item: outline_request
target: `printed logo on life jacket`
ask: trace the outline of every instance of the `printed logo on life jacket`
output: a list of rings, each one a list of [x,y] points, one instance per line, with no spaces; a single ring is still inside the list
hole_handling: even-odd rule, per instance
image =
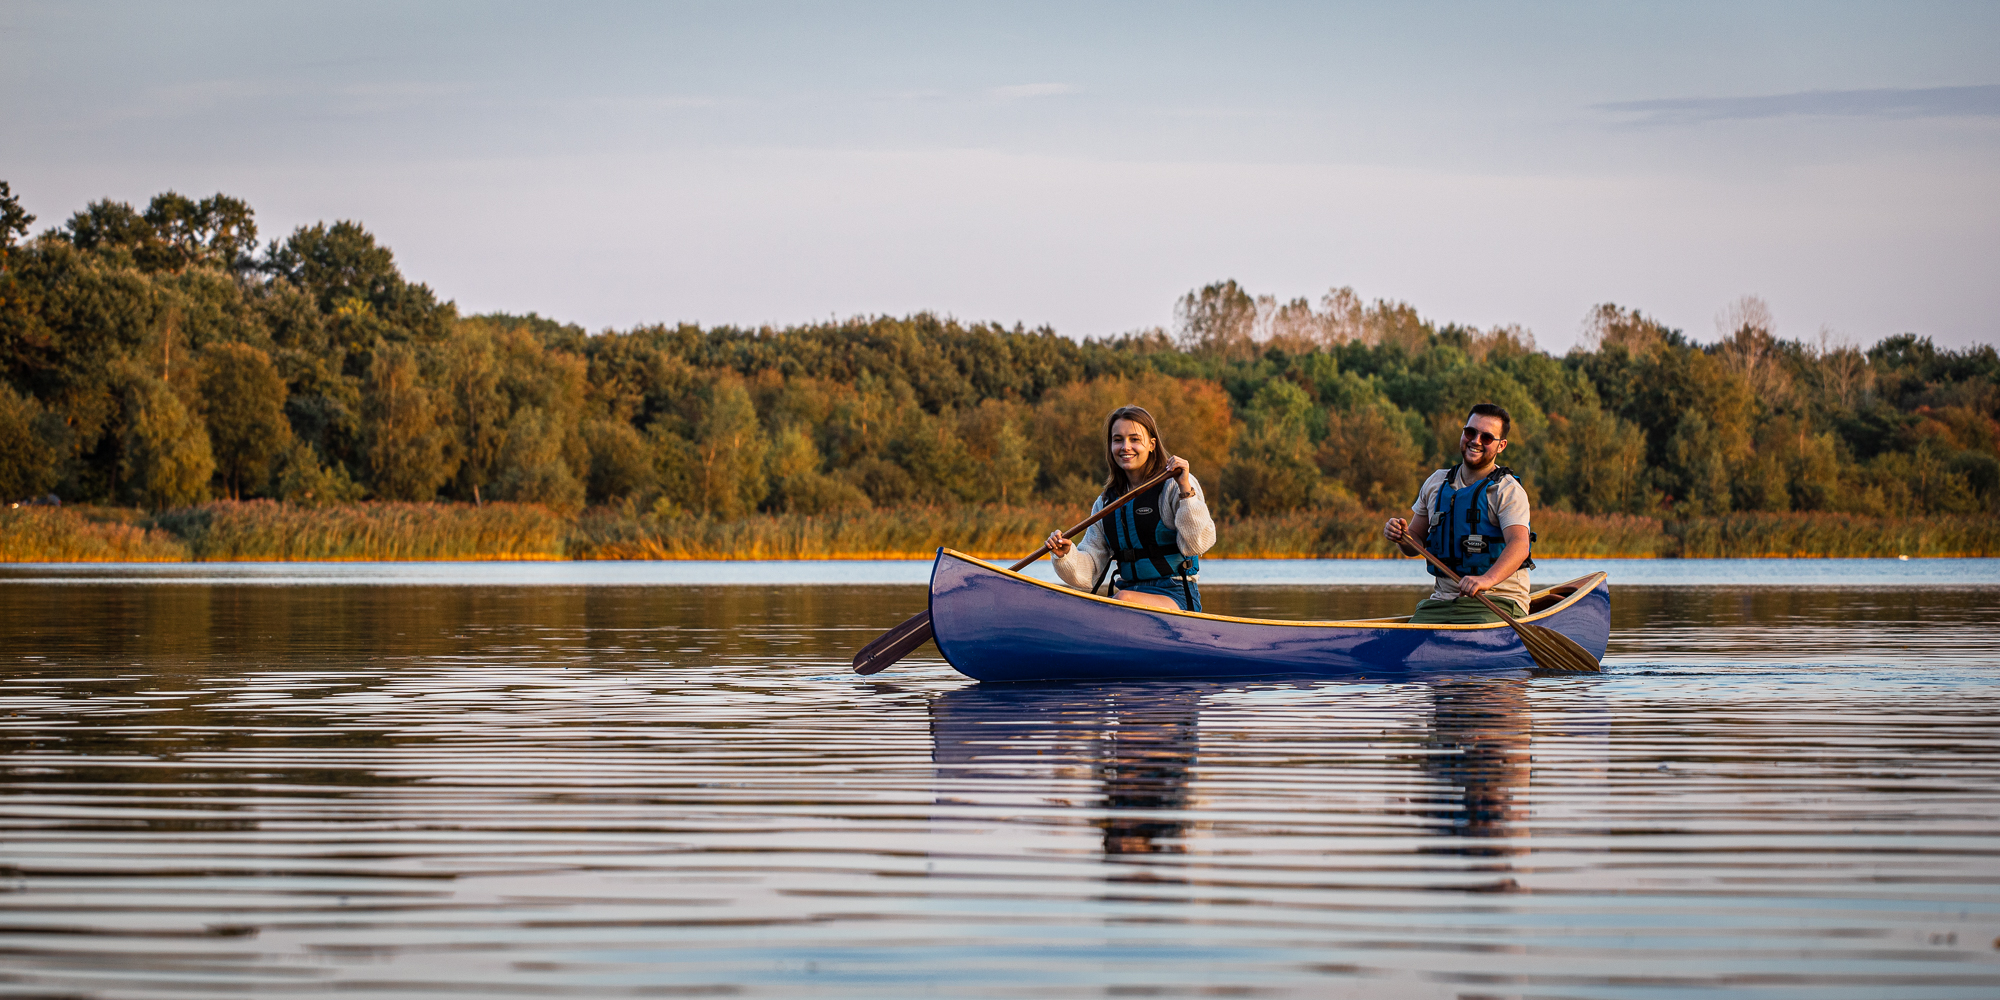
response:
[[[1136,513],[1142,515],[1154,513],[1152,508],[1141,507],[1137,509]]]
[[[1487,540],[1483,535],[1472,534],[1466,536],[1462,543],[1462,548],[1468,553],[1484,553],[1487,548]]]

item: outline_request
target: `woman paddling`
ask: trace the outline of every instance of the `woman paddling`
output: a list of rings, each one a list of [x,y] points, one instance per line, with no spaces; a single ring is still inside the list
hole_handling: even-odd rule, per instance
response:
[[[1109,475],[1103,491],[1092,507],[1093,514],[1166,468],[1177,472],[1088,529],[1078,545],[1054,531],[1047,543],[1059,575],[1072,587],[1102,594],[1106,575],[1111,572],[1112,596],[1118,600],[1172,609],[1199,611],[1201,606],[1197,580],[1200,554],[1214,546],[1215,527],[1198,484],[1184,459],[1169,455],[1152,416],[1140,406],[1122,406],[1107,418],[1106,452]]]

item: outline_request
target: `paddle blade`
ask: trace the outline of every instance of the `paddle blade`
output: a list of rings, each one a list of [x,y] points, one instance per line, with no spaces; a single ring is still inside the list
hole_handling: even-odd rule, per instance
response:
[[[855,673],[866,675],[878,672],[895,663],[932,638],[933,632],[929,610],[927,609],[885,633],[859,651],[852,660]]]
[[[1515,623],[1516,630],[1539,669],[1566,672],[1600,672],[1602,666],[1595,657],[1569,637],[1546,627],[1525,623]]]

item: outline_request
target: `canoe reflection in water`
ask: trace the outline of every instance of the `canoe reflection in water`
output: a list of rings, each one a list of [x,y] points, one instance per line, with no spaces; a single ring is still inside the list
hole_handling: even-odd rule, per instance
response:
[[[1525,679],[1482,679],[1408,685],[1409,699],[1364,718],[1325,684],[1282,691],[1288,703],[1264,709],[1242,701],[1243,689],[1204,684],[984,685],[950,692],[932,701],[930,715],[940,804],[1040,813],[1040,828],[1077,826],[1065,810],[1081,809],[1101,832],[1103,860],[1141,862],[1144,856],[1183,854],[1204,829],[1229,823],[1233,837],[1260,830],[1300,847],[1299,835],[1381,836],[1384,822],[1419,839],[1400,848],[1421,854],[1492,858],[1520,853],[1531,769],[1532,716]],[[1238,782],[1200,788],[1198,770],[1266,765],[1274,725],[1298,758],[1286,766],[1311,771],[1290,787],[1319,789],[1313,800],[1255,801]],[[1512,879],[1479,886],[1505,892]],[[1205,706],[1214,723],[1205,735],[1201,721]],[[1232,759],[1255,751],[1258,761]]]

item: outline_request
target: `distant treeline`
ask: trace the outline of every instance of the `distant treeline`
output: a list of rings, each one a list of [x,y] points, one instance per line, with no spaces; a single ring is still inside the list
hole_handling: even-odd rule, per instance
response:
[[[603,504],[631,523],[864,513],[872,510],[1086,503],[1103,479],[1102,416],[1128,400],[1155,410],[1171,449],[1189,458],[1227,518],[1358,515],[1407,505],[1424,473],[1448,463],[1466,407],[1490,399],[1513,411],[1511,464],[1543,510],[1681,521],[1747,512],[1814,512],[1889,518],[1988,513],[2000,502],[2000,359],[1990,345],[1949,351],[1908,333],[1862,347],[1778,339],[1759,302],[1739,302],[1720,343],[1702,345],[1630,308],[1597,308],[1586,344],[1559,358],[1537,350],[1526,331],[1436,324],[1404,303],[1362,301],[1348,289],[1282,304],[1222,282],[1184,296],[1173,328],[1080,343],[1047,330],[964,322],[925,314],[767,329],[659,325],[597,334],[535,316],[467,316],[399,272],[391,252],[353,221],[302,227],[261,247],[250,206],[221,194],[197,200],[166,192],[143,208],[97,201],[40,236],[3,181],[0,188],[0,496],[172,509],[219,499],[273,498],[311,506],[362,500],[541,503],[563,517]]]

